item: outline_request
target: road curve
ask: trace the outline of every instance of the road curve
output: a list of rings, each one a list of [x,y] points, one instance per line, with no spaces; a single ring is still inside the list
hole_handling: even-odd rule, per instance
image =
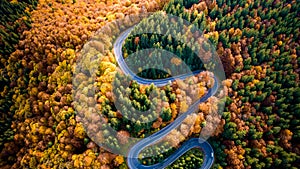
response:
[[[144,165],[139,162],[138,156],[143,149],[148,146],[153,144],[168,134],[172,130],[178,127],[183,121],[186,117],[195,111],[198,107],[199,103],[204,102],[210,97],[215,94],[219,86],[218,80],[214,77],[215,82],[213,88],[209,89],[207,93],[192,105],[187,112],[183,113],[167,126],[162,129],[154,134],[141,140],[132,147],[128,153],[127,162],[128,167],[132,169],[157,169],[166,167],[172,163],[186,152],[193,148],[197,148],[201,149],[204,154],[204,160],[201,169],[207,169],[211,167],[214,161],[214,153],[213,149],[210,144],[206,141],[200,138],[192,138],[184,142],[179,149],[178,149],[171,155],[163,161],[159,163],[149,166]],[[140,84],[150,84],[152,83],[157,86],[161,87],[176,79],[184,79],[194,74],[197,74],[201,71],[197,71],[192,73],[171,77],[163,79],[154,79],[156,80],[142,78],[138,76],[130,70],[125,61],[122,55],[122,45],[126,38],[134,27],[131,27],[123,32],[117,39],[114,44],[114,51],[118,65],[125,74],[131,76],[132,79],[136,81]]]

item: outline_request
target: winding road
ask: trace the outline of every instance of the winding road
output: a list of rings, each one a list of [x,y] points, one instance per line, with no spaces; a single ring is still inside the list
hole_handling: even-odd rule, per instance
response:
[[[192,104],[187,112],[183,113],[175,120],[170,124],[154,134],[141,140],[132,147],[128,153],[127,162],[128,167],[132,169],[158,169],[166,167],[172,163],[190,149],[195,148],[199,148],[204,154],[204,160],[201,169],[207,169],[211,167],[214,161],[214,153],[213,149],[210,144],[206,141],[200,138],[192,138],[186,141],[171,155],[163,161],[159,163],[149,166],[144,165],[140,163],[138,157],[141,151],[148,146],[152,145],[165,136],[180,125],[184,120],[187,116],[191,114],[198,109],[199,103],[204,102],[210,97],[215,94],[219,86],[218,80],[214,77],[215,82],[213,87],[209,89],[207,93],[197,101],[193,104]],[[136,81],[140,84],[153,84],[160,87],[166,85],[171,81],[173,81],[176,79],[184,79],[195,74],[197,74],[201,71],[197,71],[192,73],[171,77],[163,79],[154,79],[156,80],[142,78],[138,76],[130,70],[125,61],[122,55],[122,44],[133,28],[133,26],[123,32],[117,39],[114,45],[114,51],[118,65],[125,74],[131,76],[132,79]]]

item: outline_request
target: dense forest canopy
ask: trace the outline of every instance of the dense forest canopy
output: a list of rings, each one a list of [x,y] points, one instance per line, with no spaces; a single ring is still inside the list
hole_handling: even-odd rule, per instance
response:
[[[229,0],[204,1],[190,0],[121,1],[113,0],[87,2],[83,0],[29,1],[22,2],[3,0],[0,4],[1,21],[0,30],[0,51],[1,55],[0,72],[0,132],[0,168],[127,168],[126,157],[109,152],[98,145],[88,135],[80,120],[79,114],[89,115],[89,110],[76,111],[72,90],[77,83],[83,87],[82,91],[88,95],[89,91],[82,82],[86,80],[83,74],[76,76],[76,83],[72,83],[73,67],[83,46],[94,33],[106,24],[129,15],[161,10],[160,12],[175,15],[189,22],[202,31],[204,37],[211,41],[198,49],[203,49],[210,46],[215,49],[223,64],[227,80],[222,82],[226,88],[226,105],[219,126],[208,142],[213,146],[216,159],[213,168],[300,168],[300,122],[299,53],[300,3],[296,0],[243,0],[239,1]],[[186,111],[193,101],[202,97],[214,83],[209,72],[202,72],[183,81],[177,81],[161,88],[151,85],[139,85],[118,71],[113,51],[102,51],[103,47],[111,47],[110,41],[112,37],[102,35],[107,39],[106,43],[93,42],[89,44],[99,53],[101,62],[96,79],[98,89],[95,102],[93,97],[77,96],[81,99],[96,103],[105,122],[103,126],[88,125],[92,130],[104,129],[100,136],[105,138],[107,145],[114,149],[128,148],[128,138],[132,136],[139,138],[144,138],[167,126],[181,113]],[[185,44],[176,41],[172,37],[154,34],[142,34],[134,37],[130,35],[123,46],[124,58],[141,49],[150,47],[164,49],[176,55],[170,62],[174,68],[184,62],[193,70],[200,70],[203,65]],[[199,110],[189,119],[194,119],[194,123],[186,121],[166,138],[168,144],[153,146],[144,150],[140,155],[155,153],[158,148],[166,150],[164,154],[158,154],[152,157],[140,158],[141,163],[149,165],[161,161],[173,152],[187,138],[198,137],[203,127],[209,124],[207,119],[214,119],[211,115],[212,100],[199,104]],[[169,167],[176,168],[198,168],[203,162],[203,153],[192,149]],[[148,69],[140,72],[139,76],[149,78],[164,78],[170,76],[169,72]],[[124,106],[121,114],[113,103],[116,98]],[[117,137],[110,137],[108,127],[117,130]],[[123,30],[112,26],[110,32],[117,32]],[[151,29],[152,21],[142,23]],[[153,27],[154,30],[168,29],[168,27]],[[150,102],[152,96],[159,96],[156,101]],[[129,109],[132,104],[135,110]],[[113,97],[117,94],[122,97]]]

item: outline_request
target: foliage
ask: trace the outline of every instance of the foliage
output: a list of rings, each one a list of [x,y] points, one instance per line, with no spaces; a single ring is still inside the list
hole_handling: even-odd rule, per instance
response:
[[[4,0],[0,2],[0,15],[2,16],[0,20],[0,54],[1,58],[0,65],[0,93],[1,91],[0,100],[0,111],[1,115],[0,122],[0,130],[1,134],[0,143],[0,149],[3,148],[4,141],[5,142],[13,140],[13,132],[10,128],[11,122],[13,117],[13,113],[4,113],[9,111],[10,107],[13,103],[11,102],[13,94],[13,91],[10,90],[9,86],[12,82],[9,76],[8,70],[6,68],[9,58],[10,54],[15,51],[15,46],[19,41],[23,32],[31,27],[30,15],[30,11],[34,9],[37,4],[37,0],[29,0],[18,2]]]
[[[200,168],[203,163],[203,153],[198,149],[192,149],[190,150],[189,150],[183,155],[173,163],[169,166],[168,165],[167,169],[178,169],[182,168],[191,169],[195,169]]]
[[[262,2],[256,1],[232,1],[200,2],[187,7],[181,0],[172,0],[164,7],[164,11],[183,18],[205,31],[204,36],[208,38],[216,48],[225,68],[227,78],[234,79],[229,94],[230,99],[227,103],[225,115],[225,123],[223,133],[215,138],[220,140],[218,144],[223,145],[224,152],[218,152],[216,156],[223,156],[218,158],[215,166],[233,168],[241,168],[245,167],[262,168],[283,167],[283,166],[296,167],[300,157],[298,149],[299,131],[298,109],[299,105],[298,93],[299,89],[299,72],[298,68],[299,60],[299,40],[299,22],[298,18],[299,10],[299,3],[295,1],[266,1]],[[183,45],[169,37],[146,35],[142,35],[143,42],[131,46],[133,37],[129,37],[124,47],[129,54],[148,47],[156,47],[160,49],[165,49],[177,55],[192,68],[193,66],[185,58],[191,59],[191,55],[185,54],[181,55],[180,49]],[[147,72],[141,77],[152,78],[166,78],[168,74],[161,76],[152,76],[160,72],[152,73]],[[266,150],[267,144],[272,144],[277,151]],[[150,20],[147,24],[150,30],[155,21]],[[157,26],[158,32],[162,32],[161,28]],[[161,22],[164,26],[164,20],[157,20]],[[159,39],[151,43],[151,40]],[[198,64],[196,68],[202,68]]]
[[[80,112],[75,112],[72,104],[72,66],[76,59],[76,54],[91,35],[106,23],[130,13],[137,13],[143,4],[150,12],[162,6],[155,1],[139,1],[135,3],[128,1],[110,1],[90,3],[81,0],[67,1],[58,2],[40,1],[38,7],[29,14],[30,10],[36,5],[35,1],[15,2],[1,1],[1,12],[6,12],[1,19],[1,65],[0,87],[1,91],[0,111],[1,115],[1,167],[14,168],[127,168],[123,158],[105,151],[88,138],[81,125],[76,120]],[[300,129],[299,110],[300,101],[299,76],[299,19],[300,7],[297,0],[240,1],[224,0],[198,2],[194,1],[171,0],[164,6],[163,11],[183,18],[202,30],[205,37],[211,41],[222,61],[228,79],[232,79],[232,84],[228,85],[228,97],[220,128],[220,132],[209,140],[215,151],[215,168],[299,168],[300,155],[299,150]],[[101,89],[97,95],[97,106],[101,107],[101,111],[110,126],[118,130],[119,138],[108,137],[110,131],[105,131],[106,143],[115,148],[122,148],[128,136],[145,137],[156,132],[168,124],[188,107],[187,102],[178,102],[179,98],[188,99],[184,93],[189,90],[179,90],[173,86],[158,88],[139,85],[134,82],[127,86],[118,85],[124,77],[118,77],[116,82],[109,81],[116,71],[115,61],[112,53],[108,52],[103,58],[97,79],[97,84]],[[157,34],[141,34],[138,38],[129,36],[122,50],[129,55],[139,50],[151,47],[159,49],[167,49],[179,56],[170,60],[174,70],[181,67],[180,58],[193,70],[199,70],[204,66],[192,53],[190,48],[171,37]],[[200,152],[190,151],[170,167],[186,168],[201,165],[203,157]],[[159,31],[170,28],[165,20],[153,20],[149,19],[140,23],[145,27]],[[170,75],[171,70],[163,72],[149,69],[139,73],[140,77],[155,78],[164,78]],[[187,133],[196,136],[205,124],[204,114],[210,114],[201,109],[194,128],[195,133]],[[121,115],[113,104],[112,93],[119,93],[118,99],[125,107]],[[137,114],[152,108],[162,108],[141,116]],[[149,103],[152,92],[161,97],[157,100]],[[181,137],[175,137],[170,144],[179,145]],[[133,65],[144,65],[143,61],[136,59]],[[116,2],[117,8],[113,7],[117,13],[108,12]],[[87,80],[82,76],[78,76],[78,83]],[[153,27],[154,23],[168,26]],[[131,104],[137,111],[128,110]],[[113,84],[118,87],[112,91]],[[161,160],[166,157],[157,156]],[[93,130],[98,128],[90,125]],[[93,45],[99,48],[99,43]],[[200,47],[207,48],[207,44]],[[87,99],[81,95],[80,99]],[[133,124],[131,120],[139,122]],[[88,95],[89,90],[84,90]],[[153,121],[148,119],[158,119]]]

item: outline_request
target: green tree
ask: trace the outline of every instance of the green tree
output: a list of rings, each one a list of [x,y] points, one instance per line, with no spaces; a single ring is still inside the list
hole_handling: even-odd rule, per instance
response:
[[[117,118],[112,118],[110,121],[112,128],[114,128],[117,132],[119,130],[120,126],[120,120]]]
[[[161,117],[164,122],[166,122],[170,121],[172,117],[172,113],[170,108],[165,108],[163,107],[161,111]]]
[[[174,93],[173,92],[170,96],[170,102],[173,103],[175,102],[176,98],[176,94]]]

